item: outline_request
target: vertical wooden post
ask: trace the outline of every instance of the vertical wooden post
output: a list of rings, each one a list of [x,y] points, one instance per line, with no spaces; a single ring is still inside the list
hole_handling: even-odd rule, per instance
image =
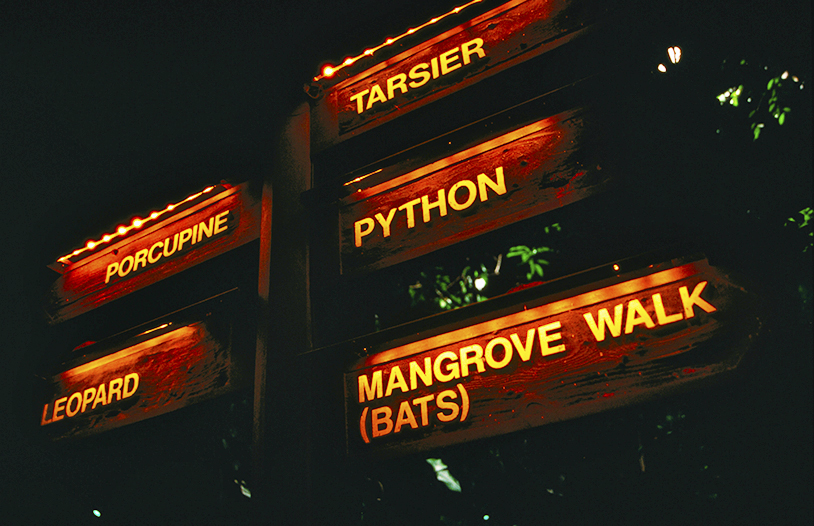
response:
[[[253,445],[255,499],[260,518],[277,523],[303,523],[296,516],[308,507],[303,505],[308,496],[308,471],[305,467],[307,448],[302,431],[306,416],[305,391],[300,372],[295,369],[295,357],[311,348],[310,305],[308,266],[307,218],[299,196],[311,187],[310,134],[310,107],[303,103],[286,118],[275,146],[271,171],[265,178],[263,191],[258,294],[260,306],[255,367]]]

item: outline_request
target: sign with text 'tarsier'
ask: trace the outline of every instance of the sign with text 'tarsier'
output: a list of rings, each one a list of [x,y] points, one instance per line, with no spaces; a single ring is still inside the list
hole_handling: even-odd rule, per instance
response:
[[[210,197],[172,214],[168,218],[146,226],[140,231],[101,249],[67,267],[52,287],[45,306],[51,324],[72,318],[115,299],[140,289],[259,238],[260,201],[250,194],[248,183],[237,186],[228,188]]]
[[[744,330],[744,320],[755,319],[745,293],[704,260],[684,264],[652,266],[642,272],[593,284],[543,299],[535,306],[524,305],[510,313],[372,354],[352,366],[345,374],[347,435],[349,453],[407,453],[528,428],[585,415],[638,401],[731,369],[738,364],[755,327]]]
[[[108,353],[54,375],[49,382],[45,401],[40,408],[39,421],[44,431],[54,439],[85,436],[136,422],[159,415],[232,391],[245,382],[233,354],[230,322],[209,313],[197,321],[167,322],[147,330],[115,347]]]
[[[341,200],[339,208],[341,271],[347,273],[377,269],[416,257],[506,225],[549,211],[587,197],[604,189],[612,182],[611,174],[598,163],[596,148],[585,146],[598,135],[586,109],[575,108],[529,124],[437,161],[356,192]]]
[[[313,130],[314,149],[318,151],[452,93],[512,66],[555,48],[578,36],[606,11],[603,3],[592,0],[513,0],[446,32],[330,86],[314,111]],[[367,60],[375,60],[375,56],[360,59],[360,64]]]

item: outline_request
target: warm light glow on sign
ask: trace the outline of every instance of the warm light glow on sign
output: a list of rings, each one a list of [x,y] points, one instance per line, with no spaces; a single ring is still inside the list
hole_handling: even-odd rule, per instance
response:
[[[530,0],[512,0],[390,58],[369,65],[368,69],[360,72],[339,74],[342,69],[379,50],[375,47],[356,57],[350,57],[337,66],[328,66],[314,81],[322,83],[311,88],[315,98],[324,86],[324,91],[312,113],[313,149],[317,151],[457,91],[515,65],[554,49],[587,32],[589,27],[604,14],[605,7],[593,5],[587,7],[579,0],[553,0],[545,2]],[[384,44],[393,43],[414,31],[410,31]]]
[[[172,323],[165,323],[143,332],[134,338],[135,342],[121,349],[69,369],[53,377],[50,382],[50,394],[41,408],[40,423],[56,438],[80,436],[110,429],[165,413],[236,388],[234,367],[230,355],[230,343],[227,330],[213,331],[213,321],[192,322],[176,328]],[[149,333],[155,336],[145,338]]]
[[[623,281],[550,301],[544,298],[537,307],[522,306],[517,312],[375,353],[360,361],[345,374],[347,423],[350,451],[414,451],[503,433],[596,412],[655,395],[690,381],[733,368],[739,362],[741,349],[704,346],[705,342],[726,332],[726,320],[745,305],[743,292],[703,260],[661,270],[657,266]]]
[[[61,321],[158,281],[230,250],[259,237],[260,203],[248,192],[248,185],[244,184],[217,192],[204,192],[188,197],[186,206],[175,205],[175,213],[165,218],[144,226],[141,230],[86,256],[67,268],[52,288],[50,302],[45,308],[53,322]]]
[[[190,195],[185,199],[177,203],[170,204],[160,211],[154,211],[149,214],[146,219],[135,217],[129,225],[121,225],[112,233],[105,234],[98,240],[89,240],[85,246],[79,248],[68,254],[58,258],[57,263],[64,265],[68,265],[85,252],[94,250],[94,249],[119,237],[125,236],[129,232],[140,228],[150,222],[165,216],[171,215],[171,212],[176,211],[181,207],[194,201],[218,189],[226,189],[221,185],[210,186],[195,194]],[[57,270],[63,270],[57,266]]]
[[[340,202],[340,246],[342,273],[385,267],[574,202],[605,189],[611,180],[611,174],[595,161],[596,151],[582,151],[581,147],[588,138],[596,134],[585,109],[577,108],[537,121],[421,167],[360,188]],[[363,184],[377,171],[351,181],[349,185]]]

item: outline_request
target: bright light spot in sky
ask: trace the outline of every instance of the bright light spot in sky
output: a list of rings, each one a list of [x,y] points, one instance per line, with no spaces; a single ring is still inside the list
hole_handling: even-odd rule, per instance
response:
[[[489,520],[490,516],[487,514],[483,516],[483,520],[485,521]]]
[[[671,63],[676,64],[681,60],[681,50],[677,45],[672,47],[668,48],[668,53]]]
[[[93,513],[96,517],[100,517],[101,516],[101,512],[98,510],[93,510]]]
[[[667,70],[665,65],[663,64],[659,64],[657,69],[661,72],[664,73],[666,73]]]
[[[475,281],[475,286],[478,291],[483,290],[483,289],[486,285],[486,281],[485,279],[481,277],[482,278],[477,278]]]

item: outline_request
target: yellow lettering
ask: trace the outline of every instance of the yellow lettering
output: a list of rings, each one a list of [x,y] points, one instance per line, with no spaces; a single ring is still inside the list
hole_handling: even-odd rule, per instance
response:
[[[624,334],[630,334],[636,325],[644,323],[647,328],[653,328],[655,324],[638,299],[633,299],[628,304]]]
[[[679,291],[683,306],[685,317],[688,319],[694,316],[693,306],[697,305],[703,310],[708,313],[718,310],[714,306],[702,299],[700,295],[708,282],[707,281],[703,281],[696,285],[691,295],[687,293],[689,289],[685,286],[680,287]]]
[[[431,64],[432,78],[435,79],[439,77],[439,72],[438,59],[439,58],[435,57],[431,59]]]
[[[137,270],[139,266],[146,267],[147,263],[146,258],[147,260],[148,249],[142,249],[136,253],[134,260],[133,270]]]
[[[129,255],[122,259],[119,267],[118,274],[121,278],[125,276],[132,270],[134,262],[134,258]],[[125,263],[127,263],[127,268],[125,271]]]
[[[430,80],[431,76],[428,71],[421,71],[426,69],[430,66],[426,63],[420,63],[412,68],[409,73],[409,78],[414,80],[407,85],[412,88],[417,88],[422,86]]]
[[[398,433],[403,425],[409,424],[412,429],[417,429],[418,425],[409,403],[407,400],[401,402],[399,409],[395,426],[394,433]]]
[[[168,257],[172,255],[176,251],[178,244],[179,235],[177,232],[173,237],[173,246],[171,251],[167,252],[167,250],[169,247],[169,237],[165,239],[163,253],[164,257]]]
[[[158,241],[149,250],[147,259],[150,264],[154,264],[161,258],[162,254],[160,251],[158,254],[158,256],[154,257],[152,252],[157,248],[163,247],[163,241]]]
[[[484,58],[486,53],[482,48],[483,44],[483,40],[480,38],[476,38],[466,43],[461,46],[462,58],[464,64],[467,65],[470,63],[472,54],[477,54],[479,58]]]
[[[81,406],[82,400],[82,396],[81,392],[76,392],[71,394],[68,400],[66,407],[66,413],[67,417],[72,417],[76,415],[79,411]],[[76,408],[72,410],[72,404],[75,399],[76,401]]]
[[[63,406],[68,399],[68,397],[64,397],[59,399],[54,402],[54,409],[52,421],[57,421],[63,419],[64,415],[57,414],[65,408]]]
[[[504,337],[498,337],[489,341],[485,349],[485,358],[488,365],[494,369],[501,369],[510,363],[513,354],[512,343]],[[503,347],[503,358],[497,361],[494,357],[494,348],[499,345]]]
[[[385,393],[385,397],[390,396],[395,388],[399,388],[403,392],[408,392],[408,387],[403,375],[398,365],[396,365],[391,368],[388,380],[388,384]]]
[[[180,236],[178,244],[178,251],[181,251],[185,242],[189,241],[192,237],[192,228],[187,228],[180,232]]]
[[[399,206],[399,210],[405,210],[407,215],[407,227],[412,229],[415,225],[415,214],[414,207],[420,203],[422,199],[418,198]]]
[[[657,320],[659,325],[664,325],[679,321],[684,318],[681,313],[676,313],[669,315],[666,314],[661,295],[660,292],[652,295]]]
[[[95,409],[98,404],[106,405],[106,397],[107,397],[106,393],[105,384],[103,383],[99,385],[95,399],[91,408],[92,410]]]
[[[122,398],[126,398],[132,396],[136,391],[138,387],[139,383],[139,377],[138,373],[130,373],[124,377],[124,384],[122,392]],[[132,379],[132,389],[127,389]]]
[[[538,328],[539,337],[541,345],[541,350],[542,356],[546,356],[566,351],[564,343],[552,347],[548,344],[554,341],[563,339],[561,333],[549,334],[549,331],[552,331],[561,329],[561,321],[556,321]]]
[[[408,89],[405,83],[407,76],[403,73],[401,73],[387,79],[387,96],[388,100],[393,98],[395,93],[395,89],[399,89],[402,93],[406,93]]]
[[[390,237],[390,225],[394,216],[395,216],[396,210],[394,207],[388,213],[387,219],[381,213],[377,213],[375,217],[382,227],[383,231],[383,237]]]
[[[496,178],[494,182],[485,174],[479,174],[477,177],[480,198],[481,202],[485,202],[488,198],[486,187],[488,186],[498,195],[502,195],[506,193],[506,189],[503,168],[498,166],[496,169]]]
[[[357,101],[357,113],[361,114],[364,109],[363,106],[363,98],[370,90],[364,90],[350,97],[350,102]]]
[[[374,84],[371,90],[371,93],[366,106],[366,110],[371,108],[374,102],[386,102],[387,100],[384,93],[381,88],[378,84]]]
[[[363,403],[367,400],[370,401],[383,396],[383,374],[381,370],[377,370],[372,373],[371,377],[372,386],[369,382],[367,376],[363,374],[358,377],[359,403]]]
[[[423,371],[420,367],[417,362],[411,361],[409,364],[410,388],[411,390],[415,390],[418,386],[417,378],[420,378],[424,385],[428,387],[432,385],[432,374],[431,357],[424,357],[424,366]]]
[[[108,399],[107,404],[111,404],[114,393],[116,396],[116,401],[121,400],[121,390],[123,382],[123,378],[117,378],[110,381],[109,386]]]
[[[447,382],[460,377],[459,363],[457,363],[458,357],[453,351],[444,351],[437,356],[433,365],[433,371],[436,379],[437,379],[441,382]],[[445,371],[442,371],[443,361],[448,359],[451,363],[448,364]]]
[[[392,411],[389,407],[386,406],[378,408],[372,410],[372,425],[373,437],[377,437],[389,434],[393,430]],[[384,429],[380,428],[380,424],[384,424]]]
[[[214,221],[214,217],[210,217],[208,225],[204,222],[199,223],[198,228],[198,232],[197,241],[200,242],[205,234],[207,238],[211,237],[213,233]]]
[[[41,421],[41,426],[47,425],[53,421],[52,419],[46,419],[46,416],[48,412],[49,404],[45,404],[43,410]]]
[[[90,387],[84,391],[82,398],[81,412],[85,412],[88,405],[95,399],[96,395],[96,387]]]
[[[530,359],[533,346],[535,329],[533,327],[527,331],[527,335],[525,344],[521,344],[519,337],[516,333],[511,333],[510,338],[518,352],[519,355],[524,362]]]
[[[600,309],[598,313],[598,322],[595,322],[591,313],[585,313],[584,317],[595,338],[598,342],[605,340],[605,329],[606,325],[610,330],[612,336],[616,337],[620,336],[621,332],[623,304],[619,304],[614,307],[614,316],[612,320],[606,308]]]
[[[228,219],[227,214],[228,216],[229,210],[220,213],[215,216],[215,222],[213,235],[217,235],[226,230],[227,230],[228,226],[226,223]]]
[[[356,247],[360,247],[362,243],[362,237],[370,234],[374,230],[375,224],[372,218],[364,218],[359,220],[354,223],[354,238]],[[364,231],[362,227],[366,227]]]
[[[474,203],[477,194],[476,185],[472,181],[466,180],[461,180],[454,184],[449,190],[448,197],[449,204],[452,209],[458,211],[466,209]],[[467,191],[467,198],[463,203],[457,202],[457,190],[464,187]]]
[[[461,376],[464,377],[468,376],[469,372],[469,365],[474,364],[476,367],[477,372],[484,373],[485,369],[483,362],[483,349],[480,345],[474,344],[462,348],[459,350],[460,356],[460,364]]]
[[[434,399],[434,395],[428,395],[423,397],[417,398],[413,400],[412,404],[420,406],[421,422],[421,426],[427,426],[429,422],[428,421],[428,402]]]
[[[106,271],[105,283],[108,283],[110,278],[115,274],[116,274],[118,270],[119,264],[118,262],[114,262],[110,264],[109,264]]]
[[[458,63],[453,66],[449,65],[453,63],[458,60],[459,56],[456,54],[458,51],[458,46],[446,52],[441,54],[440,58],[441,74],[445,75],[450,72],[461,67],[462,63]]]
[[[445,390],[438,394],[436,402],[439,412],[437,415],[438,419],[443,422],[448,422],[457,418],[459,414],[459,408],[457,404],[453,402],[447,402],[444,400],[448,398],[452,399],[457,398],[457,393],[453,390]],[[450,414],[445,414],[439,410],[450,410]]]
[[[428,223],[431,218],[430,212],[432,208],[439,208],[440,217],[443,217],[447,215],[447,210],[445,196],[445,189],[439,189],[437,193],[438,199],[434,203],[430,204],[428,195],[424,195],[421,199],[423,218],[424,223]]]

